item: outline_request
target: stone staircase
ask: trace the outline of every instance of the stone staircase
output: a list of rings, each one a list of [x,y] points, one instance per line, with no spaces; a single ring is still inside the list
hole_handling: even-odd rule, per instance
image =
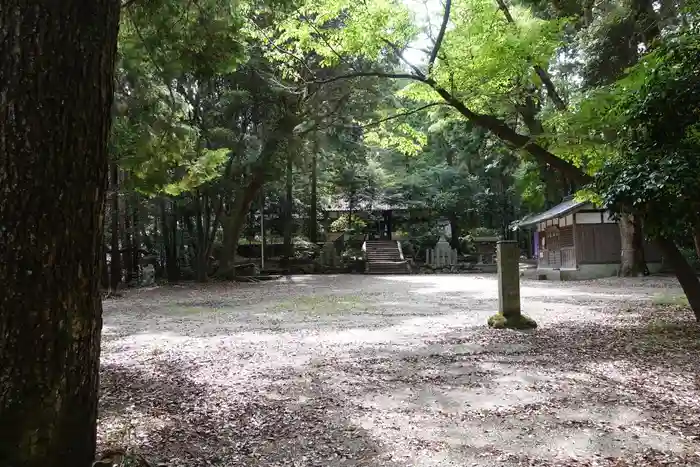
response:
[[[403,259],[396,241],[380,240],[369,240],[365,242],[366,258],[367,259],[365,272],[369,274],[410,274],[410,266],[407,261]]]

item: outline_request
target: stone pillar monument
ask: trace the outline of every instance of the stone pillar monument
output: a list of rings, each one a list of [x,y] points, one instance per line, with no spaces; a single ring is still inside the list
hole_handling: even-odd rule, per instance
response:
[[[507,318],[510,317],[520,315],[521,311],[520,303],[519,250],[517,242],[508,240],[501,240],[497,242],[497,264],[498,286],[499,313]]]
[[[493,328],[533,329],[537,326],[535,321],[521,314],[520,292],[519,249],[516,241],[500,240],[497,244],[498,290],[499,312],[488,319],[488,325]]]

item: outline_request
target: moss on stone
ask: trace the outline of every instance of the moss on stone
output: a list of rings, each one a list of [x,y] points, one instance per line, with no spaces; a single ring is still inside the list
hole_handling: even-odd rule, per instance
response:
[[[492,316],[488,319],[488,326],[495,329],[518,329],[520,330],[533,329],[537,327],[537,323],[532,319],[524,315],[519,314],[519,315],[507,317],[499,313]]]

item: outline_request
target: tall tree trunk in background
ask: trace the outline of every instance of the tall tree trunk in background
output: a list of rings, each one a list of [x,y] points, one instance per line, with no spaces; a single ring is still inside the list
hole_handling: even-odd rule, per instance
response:
[[[292,240],[293,232],[293,162],[291,150],[289,151],[287,155],[286,168],[286,184],[285,197],[284,220],[283,235],[284,253],[288,260],[293,256],[293,244]]]
[[[127,286],[130,286],[133,279],[133,261],[132,250],[133,246],[132,239],[132,224],[130,200],[130,196],[122,197],[123,210],[122,223],[123,221],[122,238],[122,263],[125,270],[125,282]]]
[[[461,252],[460,239],[460,233],[458,221],[456,213],[452,212],[448,214],[448,218],[450,225],[451,236],[450,241],[451,247],[459,253]]]
[[[309,218],[308,231],[309,240],[314,243],[317,243],[318,239],[318,191],[317,187],[318,183],[317,176],[317,159],[318,147],[317,136],[314,140],[312,152],[312,158],[310,182],[311,185]]]
[[[180,275],[178,257],[177,235],[176,237],[177,227],[174,215],[170,213],[167,206],[169,201],[164,198],[160,199],[160,208],[162,223],[162,235],[165,254],[164,263],[166,279],[172,283],[179,281]]]
[[[107,257],[108,247],[103,243],[101,243],[101,249],[100,280],[100,287],[102,291],[109,290],[109,273]],[[105,230],[103,225],[103,232]]]
[[[266,231],[265,218],[265,197],[264,186],[261,186],[259,191],[260,201],[261,225],[261,265],[263,265],[264,261],[267,256],[266,252],[267,250],[267,241],[265,231]]]
[[[695,249],[698,258],[700,261],[700,222],[699,222],[695,224],[693,231],[693,237]]]
[[[111,252],[110,275],[110,291],[115,293],[121,281],[121,255],[119,252],[120,247],[119,240],[120,236],[119,227],[119,218],[120,214],[119,205],[119,171],[116,163],[112,163],[110,170],[111,196],[111,243],[110,248]]]
[[[232,208],[230,214],[226,217],[222,223],[223,227],[223,246],[221,254],[219,269],[217,275],[224,276],[228,276],[232,274],[239,237],[245,223],[245,217],[253,201],[262,187],[264,180],[264,169],[262,168],[253,173],[252,178],[248,185],[237,190]]]
[[[23,467],[90,467],[95,454],[98,379],[102,309],[99,288],[99,273],[110,118],[120,1],[116,0],[70,0],[58,1],[4,0],[0,9],[0,96],[0,168],[0,285],[0,465]]]
[[[133,280],[138,284],[140,280],[140,255],[141,245],[140,232],[139,203],[138,197],[135,193],[132,199],[132,244],[131,261],[133,273]]]
[[[277,128],[269,137],[263,148],[257,165],[254,169],[249,182],[237,190],[233,208],[231,209],[230,214],[222,224],[224,238],[218,275],[230,275],[233,269],[233,263],[236,253],[239,237],[245,221],[245,216],[258,193],[265,181],[265,170],[282,145],[288,142],[293,134],[293,130],[300,120],[294,113],[286,113],[277,122]]]
[[[644,241],[641,223],[631,215],[621,215],[618,223],[620,231],[621,249],[621,261],[619,275],[625,277],[636,277],[641,276],[645,273],[646,266],[644,254]]]
[[[451,234],[450,243],[451,247],[459,253],[461,249],[460,244],[460,234],[458,221],[458,217],[456,212],[452,211],[447,215],[450,225],[450,230]],[[447,165],[450,167],[454,167],[454,160],[452,151],[447,151],[446,158]]]
[[[201,195],[197,197],[197,208],[195,221],[196,233],[196,244],[195,248],[196,254],[196,262],[195,267],[196,271],[196,280],[199,282],[206,282],[208,279],[208,256],[207,233],[205,225],[205,221],[203,213],[202,204],[207,204],[208,202],[206,195]]]

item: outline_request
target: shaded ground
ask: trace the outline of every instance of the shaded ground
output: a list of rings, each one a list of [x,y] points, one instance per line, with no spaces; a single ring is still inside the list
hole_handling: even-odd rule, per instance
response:
[[[700,465],[700,331],[687,310],[657,304],[675,304],[680,293],[673,281],[662,279],[607,280],[583,283],[522,282],[523,310],[541,325],[533,332],[491,331],[483,324],[497,306],[495,276],[430,276],[301,276],[273,283],[173,287],[129,292],[125,298],[105,301],[100,436],[101,446],[129,446],[151,458],[177,466],[503,466],[534,465],[589,466]]]

